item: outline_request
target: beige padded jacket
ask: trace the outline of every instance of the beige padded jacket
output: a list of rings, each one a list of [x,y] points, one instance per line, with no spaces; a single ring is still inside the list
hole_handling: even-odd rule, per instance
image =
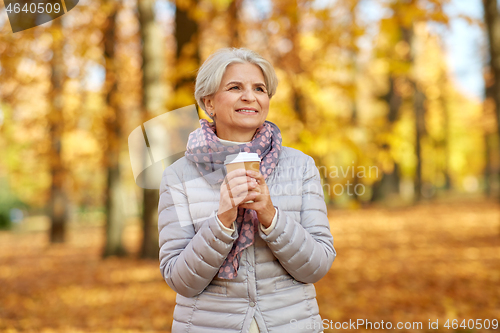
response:
[[[160,270],[166,282],[177,294],[172,333],[189,332],[211,333],[220,332],[248,332],[254,317],[261,333],[288,332],[319,333],[323,330],[313,283],[321,279],[329,270],[336,256],[318,171],[312,158],[297,150],[283,146],[277,166],[266,180],[273,204],[277,209],[277,221],[274,229],[267,236],[259,227],[259,233],[255,235],[255,243],[242,252],[237,278],[230,280],[219,279],[216,275],[238,236],[237,232],[230,236],[222,230],[216,218],[220,195],[220,184],[211,185],[199,175],[195,165],[184,157],[165,169],[160,187],[159,220]]]

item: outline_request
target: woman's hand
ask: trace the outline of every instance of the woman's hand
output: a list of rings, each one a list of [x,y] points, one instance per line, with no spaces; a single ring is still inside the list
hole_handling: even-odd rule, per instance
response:
[[[227,173],[227,174],[220,188],[220,200],[218,214],[218,218],[224,226],[231,228],[233,223],[237,217],[238,208],[242,203],[250,200],[254,200],[259,195],[261,190],[256,179],[248,176],[245,169],[237,169]]]
[[[275,214],[276,214],[276,210],[272,202],[268,188],[263,175],[259,172],[251,170],[247,170],[246,175],[257,181],[258,187],[251,189],[250,193],[258,193],[254,199],[249,199],[255,201],[252,203],[244,203],[240,204],[240,207],[255,210],[259,221],[263,226],[264,228],[268,228],[271,224]],[[242,202],[246,202],[246,200]]]

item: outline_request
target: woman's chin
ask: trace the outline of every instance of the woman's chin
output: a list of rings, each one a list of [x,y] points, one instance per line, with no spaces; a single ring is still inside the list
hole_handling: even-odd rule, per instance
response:
[[[244,119],[237,119],[239,120],[233,122],[234,127],[240,127],[250,129],[256,129],[262,125],[264,123],[265,119],[255,118],[249,118],[251,117]]]
[[[250,117],[246,118],[234,119],[235,124],[236,123],[247,124],[255,124],[261,122],[261,118],[259,117]]]

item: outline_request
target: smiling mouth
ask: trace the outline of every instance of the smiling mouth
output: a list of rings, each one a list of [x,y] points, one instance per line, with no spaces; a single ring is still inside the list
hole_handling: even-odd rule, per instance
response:
[[[254,110],[248,109],[240,109],[235,111],[238,113],[247,114],[257,114],[258,112]]]

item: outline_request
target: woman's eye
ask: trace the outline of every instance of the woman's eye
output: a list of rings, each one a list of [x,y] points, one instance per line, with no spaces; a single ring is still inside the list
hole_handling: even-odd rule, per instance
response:
[[[264,89],[261,87],[256,88],[261,90],[260,91],[264,92]]]
[[[232,90],[234,88],[238,88],[238,86],[234,86],[229,89]]]

